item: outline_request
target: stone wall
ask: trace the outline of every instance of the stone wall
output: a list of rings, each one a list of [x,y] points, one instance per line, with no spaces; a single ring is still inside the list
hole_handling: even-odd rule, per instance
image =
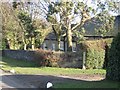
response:
[[[2,56],[6,56],[5,57],[16,59],[19,60],[25,60],[30,61],[34,60],[34,56],[33,58],[34,54],[34,51],[30,51],[18,50],[2,50]]]

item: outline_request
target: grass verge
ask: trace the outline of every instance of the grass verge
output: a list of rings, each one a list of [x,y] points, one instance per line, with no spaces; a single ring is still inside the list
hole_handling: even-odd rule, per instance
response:
[[[57,83],[55,84],[55,88],[62,88],[60,87],[64,88],[120,88],[120,83],[119,82],[104,80],[100,81],[81,81],[81,83],[73,82],[61,83]],[[97,90],[98,90],[99,89],[97,89]],[[100,90],[101,90],[102,89],[100,89]]]
[[[106,73],[106,71],[102,69],[98,69],[84,70],[80,69],[68,68],[63,68],[49,67],[36,67],[36,64],[35,63],[21,60],[16,60],[3,57],[2,59],[2,63],[1,64],[3,65],[2,69],[5,70],[9,71],[9,70],[13,69],[17,72],[15,73],[24,74],[42,74],[57,75],[70,75],[68,76],[72,75],[87,74],[96,74],[105,75]]]

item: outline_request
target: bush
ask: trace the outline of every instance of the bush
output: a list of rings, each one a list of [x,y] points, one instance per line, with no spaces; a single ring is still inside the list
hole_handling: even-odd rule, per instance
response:
[[[84,46],[84,51],[85,49],[87,53],[86,56],[86,60],[85,65],[87,69],[96,69],[103,68],[105,60],[104,61],[105,57],[105,46],[110,44],[112,41],[112,39],[101,39],[101,40],[87,41],[84,42],[82,46]]]
[[[82,55],[82,52],[75,52],[77,53],[71,52],[59,52],[47,50],[45,50],[39,49],[41,50],[36,50],[35,53],[34,57],[36,62],[39,66],[43,66],[56,67],[65,67],[78,68],[82,67],[82,57],[81,59]]]
[[[35,57],[34,55],[36,63],[40,66],[44,66],[55,67],[53,66],[58,67],[58,64],[57,64],[60,59],[59,54],[57,57],[53,52],[46,50],[45,50],[39,49],[41,50],[37,50],[35,53]]]
[[[108,64],[106,78],[112,80],[116,80],[120,81],[120,32],[113,40],[112,45],[111,43],[111,47],[108,54]]]

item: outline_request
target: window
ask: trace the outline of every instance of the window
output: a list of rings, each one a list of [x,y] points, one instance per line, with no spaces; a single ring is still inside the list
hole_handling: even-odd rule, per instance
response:
[[[52,50],[55,50],[55,44],[53,42],[52,46]]]
[[[43,49],[46,50],[47,50],[47,48],[46,43],[43,43]]]
[[[64,44],[61,40],[60,45],[60,50],[64,51]]]
[[[76,52],[76,43],[73,43],[72,47],[72,51],[75,52]]]

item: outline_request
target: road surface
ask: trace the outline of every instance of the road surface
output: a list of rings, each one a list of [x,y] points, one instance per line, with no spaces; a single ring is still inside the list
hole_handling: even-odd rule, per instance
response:
[[[11,73],[7,73],[3,71],[0,69],[0,90],[3,88],[29,88],[31,87],[26,85],[22,82],[21,82],[17,79],[11,76],[13,75]]]
[[[64,76],[48,75],[36,75],[20,74],[15,74],[7,73],[1,70],[0,69],[1,74],[0,77],[2,78],[0,84],[2,88],[30,88],[28,89],[33,88],[31,89],[35,88],[33,89],[42,88],[46,88],[46,83],[49,81],[53,83],[53,86],[57,83],[73,82],[81,83],[83,81],[87,81],[85,82],[92,81],[100,81],[104,79],[105,78],[104,76],[94,75],[82,75],[71,77],[73,76]]]

